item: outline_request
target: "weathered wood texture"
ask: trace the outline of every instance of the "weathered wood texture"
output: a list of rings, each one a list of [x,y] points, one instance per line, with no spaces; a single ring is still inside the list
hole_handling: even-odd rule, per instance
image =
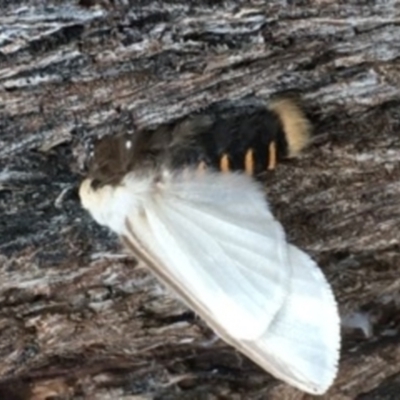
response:
[[[96,226],[80,207],[76,192],[88,138],[127,129],[155,126],[222,101],[229,107],[242,102],[265,101],[276,92],[291,90],[301,93],[315,126],[316,142],[300,159],[283,164],[266,178],[266,187],[272,206],[293,241],[316,258],[332,282],[343,314],[361,311],[370,318],[372,330],[368,336],[345,334],[339,378],[324,399],[339,400],[399,399],[400,388],[399,275],[400,257],[400,138],[400,0],[301,1],[119,0],[88,1],[0,0],[0,370],[2,399],[268,399],[297,400],[311,398],[283,384],[279,383],[219,341],[140,266],[122,254],[114,236]]]

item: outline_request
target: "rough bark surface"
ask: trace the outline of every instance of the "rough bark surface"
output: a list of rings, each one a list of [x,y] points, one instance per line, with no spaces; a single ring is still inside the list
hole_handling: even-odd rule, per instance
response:
[[[298,400],[311,398],[270,377],[212,335],[206,327],[157,283],[144,267],[122,253],[114,236],[97,226],[80,207],[76,192],[88,138],[123,130],[157,126],[223,101],[228,108],[244,102],[265,101],[272,95],[286,90],[300,92],[315,127],[316,140],[301,158],[281,165],[266,177],[266,189],[273,209],[284,225],[291,240],[314,256],[332,282],[343,316],[362,315],[370,321],[363,334],[346,330],[338,379],[324,399],[339,400],[399,399],[400,387],[400,272],[400,206],[400,0],[300,0],[296,1],[126,0],[0,0],[0,399],[271,399]]]

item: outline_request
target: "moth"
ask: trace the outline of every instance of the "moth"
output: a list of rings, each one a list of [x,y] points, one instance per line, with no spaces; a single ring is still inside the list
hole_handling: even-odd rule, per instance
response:
[[[114,231],[129,250],[146,263],[153,273],[172,290],[213,329],[218,336],[277,378],[303,391],[313,394],[324,394],[331,385],[337,373],[340,344],[340,323],[337,305],[329,284],[318,266],[306,253],[287,241],[283,228],[270,211],[261,183],[257,178],[285,158],[296,156],[310,142],[310,124],[298,105],[292,99],[278,99],[261,109],[252,109],[232,118],[208,114],[192,116],[176,124],[130,134],[104,137],[95,146],[87,177],[82,181],[79,192],[82,205],[98,223]]]

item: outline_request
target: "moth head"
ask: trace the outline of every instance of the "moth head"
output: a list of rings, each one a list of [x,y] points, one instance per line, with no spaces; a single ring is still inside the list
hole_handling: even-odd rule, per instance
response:
[[[107,136],[100,139],[90,146],[87,166],[88,170],[86,179],[84,179],[79,188],[79,195],[83,207],[91,212],[95,219],[96,210],[100,210],[104,208],[112,195],[114,188],[118,186],[126,175],[134,169],[137,149],[137,144],[132,134],[126,134],[115,136]]]
[[[132,171],[135,166],[135,160],[137,159],[138,145],[135,135],[129,134],[122,134],[124,135],[110,136],[103,137],[94,144],[90,152],[88,164],[88,177],[91,181],[91,185],[92,189],[97,190],[108,185],[117,186],[128,172]]]
[[[111,212],[117,200],[124,191],[125,183],[124,179],[129,175],[134,175],[136,180],[139,184],[135,187],[138,191],[136,198],[142,189],[141,182],[151,182],[145,177],[152,176],[154,170],[156,155],[154,147],[149,146],[151,136],[145,131],[133,134],[127,133],[114,136],[106,136],[96,141],[93,146],[89,150],[90,154],[88,159],[87,166],[88,170],[87,175],[80,185],[79,191],[79,195],[83,208],[89,211],[93,218],[99,223],[103,225],[109,225],[112,218],[117,218],[119,226],[120,221],[117,217],[119,213]],[[146,183],[144,188],[148,189]]]

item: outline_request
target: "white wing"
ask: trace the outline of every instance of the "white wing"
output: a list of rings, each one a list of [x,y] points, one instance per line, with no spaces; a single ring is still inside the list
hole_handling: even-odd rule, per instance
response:
[[[252,339],[260,337],[281,307],[288,292],[290,273],[287,250],[283,231],[279,224],[273,221],[266,207],[255,215],[237,208],[237,199],[229,199],[227,204],[219,199],[213,204],[208,201],[207,195],[203,195],[205,201],[182,198],[182,194],[190,195],[197,181],[193,181],[185,188],[178,188],[148,200],[142,212],[129,214],[130,224],[141,242],[162,260],[172,278],[192,296],[201,300],[204,306],[227,331],[231,335],[238,339]],[[229,208],[230,200],[234,206],[233,213]],[[245,207],[251,209],[253,205],[244,203]]]
[[[245,175],[186,172],[178,175],[167,174],[158,182],[149,180],[140,182],[134,175],[126,177],[123,186],[115,190],[106,212],[114,218],[111,224],[105,215],[95,219],[113,228],[136,253],[146,260],[155,273],[184,299],[223,339],[237,348],[275,376],[307,392],[315,394],[324,393],[331,384],[336,374],[339,348],[339,319],[336,305],[328,284],[314,262],[304,253],[287,243],[281,226],[271,215],[259,185]]]
[[[242,351],[276,377],[283,380],[300,389],[313,394],[323,394],[331,385],[337,373],[340,345],[340,321],[336,303],[329,285],[319,269],[309,256],[294,246],[288,245],[294,273],[291,282],[291,291],[283,307],[278,313],[276,317],[263,336],[252,342],[244,341]]]

